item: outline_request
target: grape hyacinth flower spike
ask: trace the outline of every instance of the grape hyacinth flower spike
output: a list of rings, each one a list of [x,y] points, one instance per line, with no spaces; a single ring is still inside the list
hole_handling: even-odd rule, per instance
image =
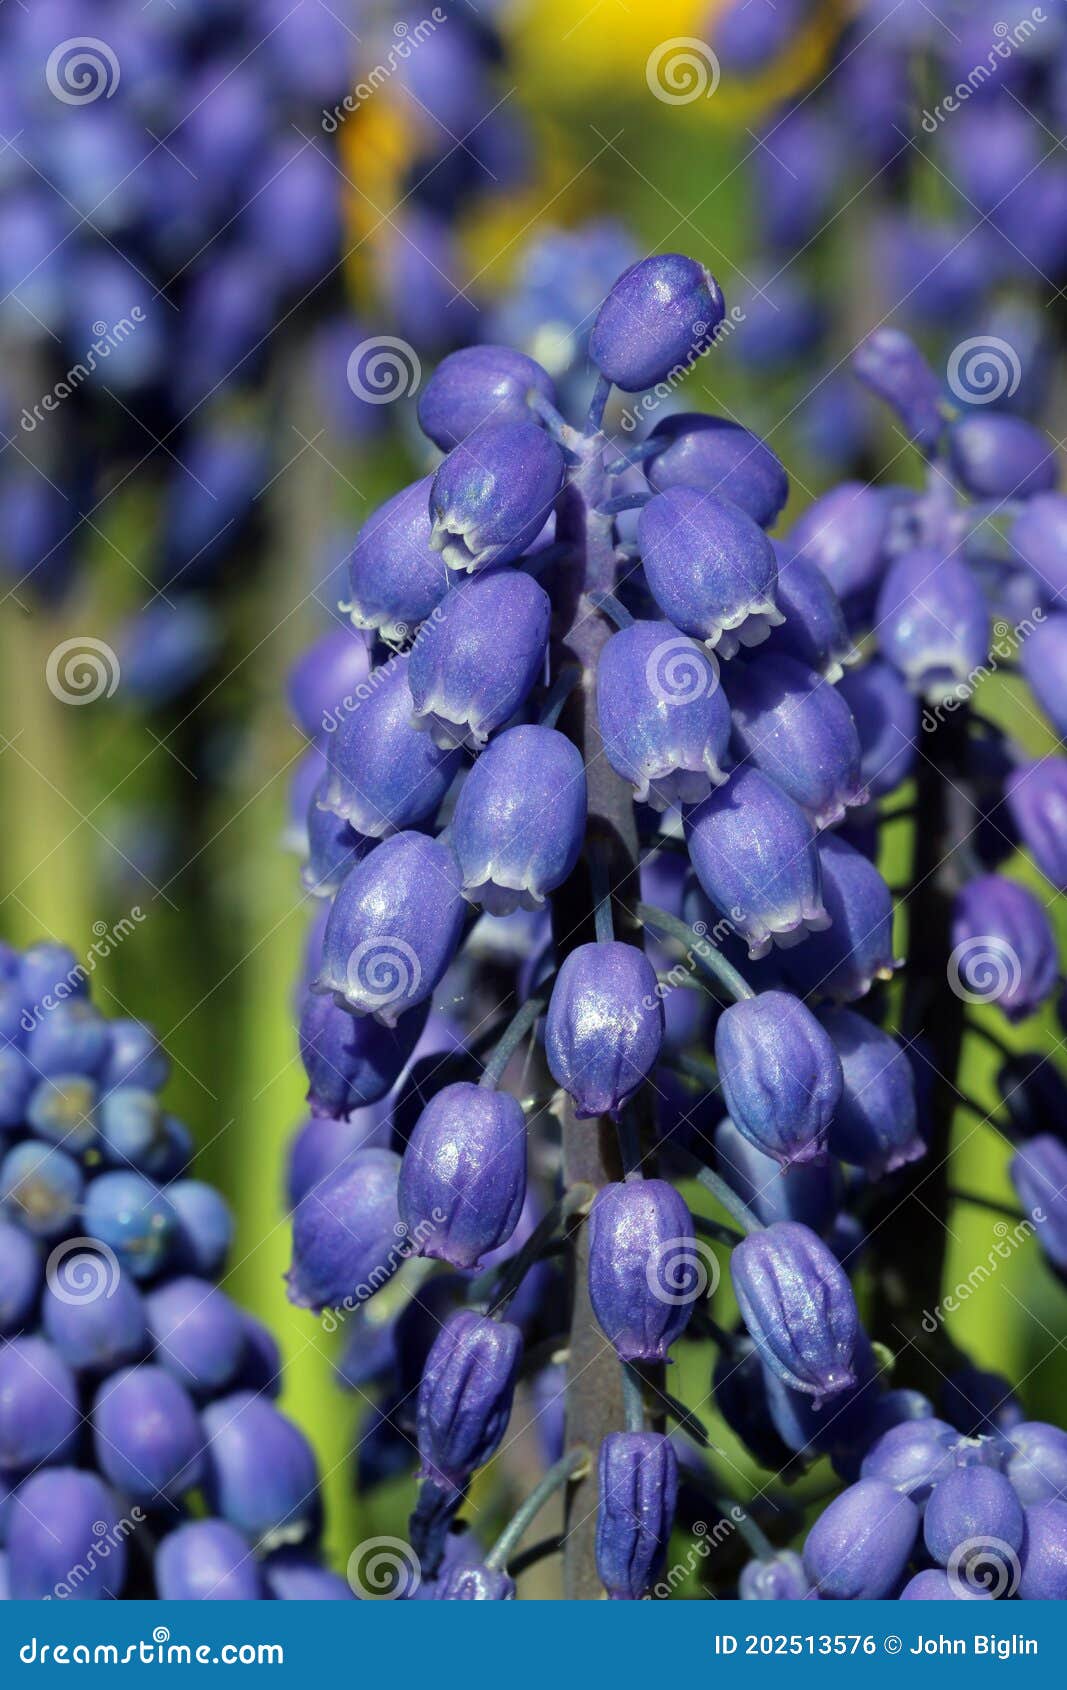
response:
[[[273,1406],[283,1364],[269,1333],[214,1282],[224,1267],[234,1223],[222,1195],[190,1174],[191,1140],[157,1095],[168,1079],[169,1063],[151,1029],[132,1021],[110,1022],[96,1011],[77,1026],[61,1015],[49,1043],[82,1066],[70,1074],[99,1090],[95,1137],[72,1136],[67,1153],[34,1135],[49,1123],[26,1114],[18,1124],[21,1140],[3,1160],[0,1287],[0,1536],[4,1537],[4,1594],[15,1599],[101,1601],[150,1595],[160,1599],[266,1599],[264,1564],[273,1541],[301,1542],[305,1567],[327,1580],[314,1544],[322,1517],[315,1459],[303,1434]],[[25,958],[25,977],[6,976],[20,1014],[37,1024],[70,975],[71,999],[88,1007],[88,969],[59,947],[35,947]],[[320,1274],[330,1252],[316,1239]],[[214,1517],[188,1521],[191,1506]],[[394,1222],[396,1157],[381,1151],[393,1168]]]
[[[444,459],[434,474],[380,509],[357,539],[351,613],[406,653],[356,680],[329,733],[323,803],[363,841],[346,873],[331,828],[313,831],[309,876],[333,906],[310,940],[303,1042],[313,1108],[292,1155],[295,1300],[354,1314],[342,1375],[377,1394],[359,1466],[367,1485],[422,1469],[409,1532],[427,1600],[512,1600],[555,1540],[523,1542],[537,1506],[563,1488],[562,1589],[624,1601],[676,1593],[663,1565],[677,1499],[724,1498],[719,1458],[693,1408],[661,1387],[683,1345],[712,1346],[715,1404],[757,1462],[788,1478],[822,1456],[843,1485],[801,1536],[768,1500],[774,1543],[741,1507],[746,1555],[691,1568],[686,1587],[752,1601],[955,1597],[957,1536],[1003,1535],[1024,1596],[1062,1596],[1064,1433],[1027,1417],[1006,1383],[968,1366],[943,1295],[948,1206],[986,1202],[955,1175],[949,1130],[976,1038],[990,1044],[1014,1145],[1018,1249],[1040,1243],[1055,1274],[1067,1273],[1058,1089],[1033,1077],[1039,1047],[1008,1060],[974,1002],[1020,1017],[1052,998],[1062,976],[1043,901],[997,873],[1013,830],[1054,889],[1062,889],[1059,759],[1028,760],[970,694],[993,681],[988,636],[1014,626],[1022,677],[1057,728],[1067,724],[1067,689],[1055,678],[1067,622],[1053,607],[1067,574],[1053,454],[1023,410],[957,416],[910,338],[883,328],[861,347],[856,372],[920,452],[882,482],[830,485],[782,540],[769,538],[790,493],[785,465],[744,425],[682,411],[637,434],[653,403],[611,401],[678,376],[715,340],[723,300],[700,261],[672,255],[639,261],[582,310],[597,378],[584,418],[569,414],[578,383],[497,344],[455,352],[421,385],[419,422]],[[140,1291],[151,1342],[166,1308],[181,1317],[151,1365],[165,1368],[201,1332],[188,1395],[248,1388],[249,1358],[235,1362],[225,1304],[193,1319],[187,1246],[148,1182],[165,1235],[156,1254],[126,1212],[102,1220],[150,1258]],[[492,1547],[462,1522],[466,1495],[519,1477],[512,1412],[525,1342],[544,1470]],[[73,1109],[63,1057],[93,1045],[93,1017],[69,1016],[42,1042],[56,1098],[35,1091],[17,1015],[0,1100],[55,1133]],[[801,186],[793,205],[769,173],[768,239],[813,217],[830,128],[819,111],[780,125]],[[104,1179],[71,1159],[34,1169],[45,1248]],[[253,1522],[238,1460],[215,1456],[206,1497],[224,1524]],[[85,1133],[134,1131],[134,1104],[99,1106],[83,1093]],[[816,468],[868,462],[876,436],[821,441]],[[716,1273],[727,1261],[741,1319],[733,1332],[717,1325]],[[881,158],[868,129],[898,107],[890,99],[847,129]],[[256,1573],[274,1596],[290,1571],[271,1548]],[[980,946],[1004,961],[1008,990],[988,993]],[[431,1005],[450,1035],[412,1059]],[[364,955],[391,942],[408,967],[365,971]],[[23,1258],[8,1300],[20,1308],[41,1264]],[[66,1356],[82,1353],[54,1310],[44,1328]],[[265,1529],[284,1532],[293,1497],[281,1486]],[[137,1304],[100,1342],[135,1343]],[[673,1183],[684,1176],[719,1206],[703,1213]],[[8,970],[0,955],[0,1028],[9,1031]],[[805,309],[789,354],[810,341],[817,314]],[[316,675],[300,675],[305,728]],[[909,953],[893,946],[898,901]]]

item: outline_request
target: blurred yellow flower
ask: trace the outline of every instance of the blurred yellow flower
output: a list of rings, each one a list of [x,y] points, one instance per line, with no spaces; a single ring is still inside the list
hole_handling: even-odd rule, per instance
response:
[[[753,117],[772,103],[797,91],[819,77],[847,13],[846,0],[827,0],[812,9],[812,22],[781,60],[758,78],[721,79],[713,53],[715,19],[726,7],[726,0],[545,0],[518,0],[501,16],[520,86],[529,99],[565,102],[592,94],[628,104],[649,98],[648,78],[658,76],[661,86],[686,92],[690,98],[664,104],[683,120],[726,124]]]
[[[506,280],[523,246],[540,222],[571,224],[597,207],[598,147],[590,146],[587,126],[576,146],[569,133],[581,115],[589,124],[639,121],[684,147],[687,137],[710,128],[744,134],[778,103],[819,82],[847,15],[847,0],[827,0],[812,9],[812,22],[779,61],[755,78],[721,74],[713,49],[715,19],[725,0],[516,0],[498,14],[507,52],[500,87],[533,129],[537,176],[520,192],[482,198],[465,207],[455,227],[464,257],[463,287],[477,290]],[[373,305],[379,285],[374,260],[410,193],[410,171],[419,153],[419,115],[399,86],[387,84],[348,117],[338,134],[344,170],[353,187],[346,206],[353,250],[347,266],[357,302]]]

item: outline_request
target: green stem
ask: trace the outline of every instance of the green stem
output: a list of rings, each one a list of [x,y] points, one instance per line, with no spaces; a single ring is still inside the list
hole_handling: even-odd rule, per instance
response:
[[[763,1224],[754,1213],[721,1177],[679,1145],[673,1149],[692,1169],[692,1174],[718,1201],[737,1222],[745,1234],[764,1230]]]
[[[696,934],[692,928],[675,916],[652,905],[639,901],[636,907],[637,918],[645,925],[657,929],[663,934],[675,939],[686,948],[687,955],[702,972],[719,984],[738,1002],[753,998],[757,995],[753,989],[716,948],[705,943],[703,935]]]
[[[533,996],[519,1009],[487,1058],[478,1083],[484,1089],[497,1089],[511,1058],[524,1039],[531,1031],[547,1005],[551,982],[546,982],[537,993]]]
[[[1014,1206],[961,1188],[949,1186],[948,1196],[954,1201],[974,1206],[1005,1217],[1019,1224],[1029,1218]]]
[[[577,1476],[582,1468],[587,1467],[590,1461],[590,1451],[584,1446],[579,1445],[566,1452],[545,1474],[539,1483],[520,1506],[486,1556],[486,1565],[494,1570],[506,1566],[509,1557],[541,1509],[554,1493]]]
[[[467,1293],[468,1303],[486,1302],[491,1317],[501,1318],[526,1273],[540,1258],[546,1247],[553,1240],[557,1227],[578,1213],[590,1203],[594,1194],[593,1187],[578,1184],[570,1188],[545,1214],[520,1250],[502,1266],[492,1268],[472,1282]]]
[[[713,1240],[732,1247],[741,1242],[744,1235],[709,1218],[693,1213],[692,1218],[696,1231]]]
[[[625,1423],[627,1432],[641,1432],[645,1431],[644,1384],[633,1362],[621,1361],[623,1395],[625,1410]]]

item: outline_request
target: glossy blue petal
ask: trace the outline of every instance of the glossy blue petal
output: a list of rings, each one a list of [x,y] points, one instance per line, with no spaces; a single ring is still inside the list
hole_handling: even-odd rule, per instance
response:
[[[460,1082],[447,1086],[431,1098],[421,1113],[405,1149],[399,1183],[399,1211],[415,1252],[466,1269],[477,1267],[484,1254],[506,1243],[516,1228],[526,1192],[526,1132],[522,1108],[513,1096],[472,1083]]]
[[[659,607],[683,631],[703,641],[722,658],[730,658],[740,647],[758,645],[784,617],[776,605],[777,563],[772,543],[747,513],[727,499],[695,488],[676,486],[654,496],[641,512],[638,525],[638,542],[647,583]]]
[[[377,838],[433,819],[461,762],[459,751],[443,751],[413,725],[407,657],[393,657],[354,690],[352,707],[345,709],[327,742],[328,769],[325,792],[319,801],[363,835]]]
[[[641,949],[615,940],[579,945],[563,962],[554,985],[546,1019],[545,1050],[552,1077],[571,1094],[579,1119],[615,1113],[642,1083],[658,1058],[664,1027],[662,1000],[654,969]]]
[[[420,833],[404,832],[383,841],[351,870],[335,897],[326,929],[321,972],[315,989],[333,992],[357,1015],[372,1015],[388,1027],[396,1027],[399,1017],[430,997],[452,961],[461,937],[466,910],[456,864],[446,844]]]
[[[611,1600],[638,1600],[649,1593],[663,1567],[674,1518],[678,1487],[678,1460],[669,1438],[658,1433],[612,1432],[602,1442],[599,1455],[596,1554],[597,1571]]]
[[[841,1063],[831,1039],[806,1006],[787,992],[770,991],[729,1006],[719,1019],[715,1039],[715,1053],[723,1099],[735,1125],[756,1147],[786,1167],[825,1158],[828,1127],[840,1100],[843,1082]]]
[[[796,1222],[777,1222],[764,1230],[749,1234],[732,1252],[731,1274],[742,1318],[766,1365],[791,1389],[812,1396],[815,1408],[856,1384],[854,1362],[860,1335],[858,1314],[849,1281],[827,1246],[808,1228]]]
[[[701,646],[669,622],[638,621],[611,636],[600,654],[597,670],[597,708],[605,755],[614,769],[632,783],[636,800],[662,812],[676,803],[696,804],[724,780],[731,723],[729,706],[720,684],[718,667]]]
[[[587,786],[582,756],[573,744],[555,729],[538,726],[520,726],[504,731],[492,741],[468,773],[458,797],[449,830],[449,840],[459,865],[464,897],[499,916],[519,908],[536,909],[568,877],[576,863],[584,837],[587,808]]]
[[[789,946],[827,927],[830,919],[823,904],[821,863],[814,827],[805,812],[761,771],[743,764],[698,807],[685,813],[685,832],[692,864],[703,891],[723,917],[727,931],[735,931],[747,942],[751,958],[765,957],[774,944]]]
[[[639,260],[619,277],[601,306],[590,338],[589,355],[600,372],[624,391],[637,392],[666,379],[676,367],[689,367],[712,343],[726,312],[722,293],[713,275],[697,262],[680,254],[666,254]]]

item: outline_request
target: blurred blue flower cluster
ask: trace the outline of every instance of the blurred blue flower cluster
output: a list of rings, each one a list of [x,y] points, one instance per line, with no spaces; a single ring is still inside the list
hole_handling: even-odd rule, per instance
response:
[[[283,1380],[280,1353],[270,1333],[221,1289],[234,1230],[229,1208],[218,1190],[194,1177],[192,1136],[161,1100],[170,1064],[150,1028],[136,1021],[107,1019],[89,1000],[90,969],[62,945],[42,941],[23,952],[0,950],[0,1488],[0,1596],[6,1599],[353,1599],[348,1584],[319,1563],[320,1501],[316,1459],[306,1437],[274,1404]]]

